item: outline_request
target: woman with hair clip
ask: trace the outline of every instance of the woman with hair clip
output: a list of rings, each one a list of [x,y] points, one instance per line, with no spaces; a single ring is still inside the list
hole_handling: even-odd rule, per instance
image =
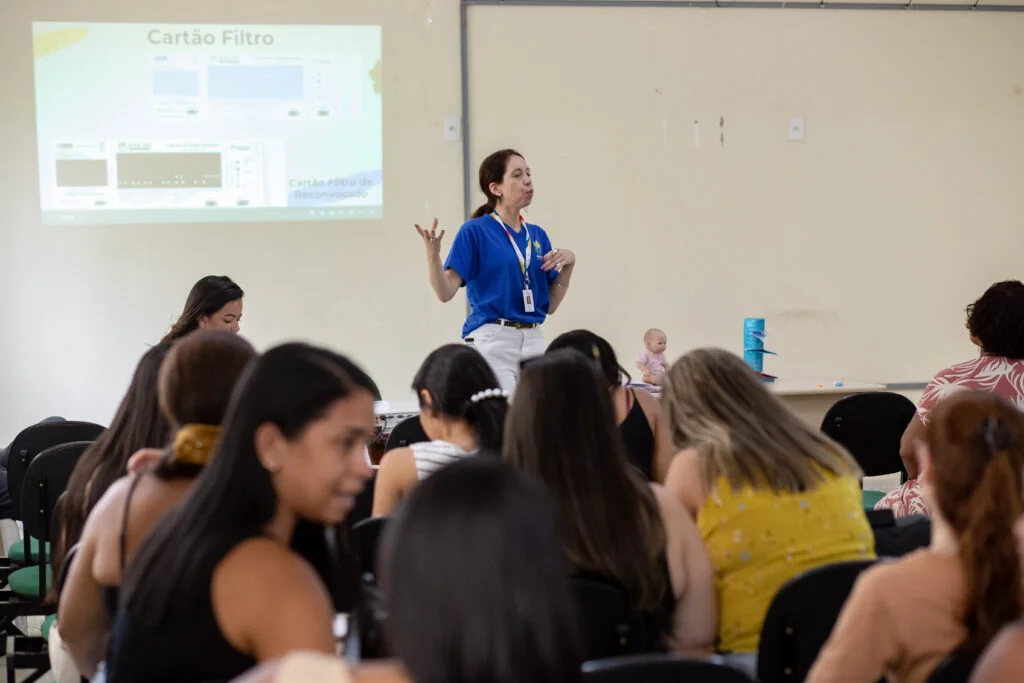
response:
[[[861,502],[860,470],[845,449],[803,422],[778,399],[740,357],[720,349],[696,349],[676,361],[663,376],[662,402],[674,444],[681,450],[674,458],[665,484],[696,521],[715,568],[714,577],[718,608],[718,649],[730,664],[756,677],[757,655],[762,625],[772,599],[788,580],[808,570],[835,562],[874,558],[873,539]]]
[[[1024,417],[1010,402],[996,395],[965,391],[942,402],[933,412],[923,440],[918,442],[916,455],[923,492],[933,513],[931,546],[895,561],[883,563],[865,571],[859,578],[830,637],[808,677],[808,683],[872,683],[884,675],[893,683],[924,683],[942,660],[954,650],[977,658],[1002,627],[1020,618],[1024,605],[1020,563],[1013,531],[1014,522],[1024,511],[1020,476],[1024,465]]]
[[[183,337],[196,329],[226,330],[235,333],[239,332],[243,306],[242,301],[244,294],[243,290],[227,276],[211,276],[204,277],[197,281],[190,291],[181,315],[161,341],[170,342]]]
[[[617,425],[631,463],[639,469],[646,479],[660,483],[664,482],[675,451],[671,443],[666,421],[661,418],[660,406],[655,398],[643,390],[629,387],[630,375],[618,362],[614,350],[605,339],[587,330],[576,330],[559,335],[548,347],[547,352],[568,348],[574,349],[597,362],[610,391]]]
[[[382,587],[388,604],[387,635],[398,661],[365,663],[350,670],[341,659],[301,653],[261,667],[235,683],[569,683],[583,683],[578,623],[551,499],[535,483],[498,460],[473,458],[448,466],[415,489],[387,531],[381,549]]]
[[[157,521],[189,491],[211,455],[233,389],[247,363],[256,355],[252,345],[230,332],[195,332],[174,343],[160,367],[158,378],[159,403],[164,419],[174,432],[173,446],[163,454],[151,471],[123,477],[111,485],[89,514],[82,533],[78,554],[70,565],[66,584],[60,597],[57,627],[80,672],[91,679],[103,659],[112,618],[117,609],[119,587],[124,573],[142,540]]]
[[[566,349],[545,354],[524,366],[516,399],[512,404],[506,424],[504,459],[543,484],[554,499],[565,541],[565,552],[572,572],[578,576],[612,582],[624,589],[635,611],[647,621],[650,650],[670,648],[684,652],[709,652],[715,639],[715,607],[711,564],[698,532],[682,507],[660,486],[647,483],[629,463],[615,425],[613,409],[607,384],[592,361],[576,351]]]
[[[427,357],[414,378],[412,386],[419,400],[421,424],[430,441],[392,450],[385,454],[376,478],[373,505],[373,516],[390,515],[401,500],[421,481],[440,468],[466,456],[482,451],[500,454],[507,406],[507,393],[499,388],[496,377],[482,356],[472,347],[454,344],[440,347]]]
[[[333,619],[336,612],[350,610],[358,580],[350,565],[340,566],[337,527],[344,520],[372,472],[363,451],[375,432],[371,379],[348,359],[320,348],[295,343],[281,345],[254,359],[234,392],[215,453],[188,497],[155,526],[141,545],[124,578],[121,603],[110,638],[107,683],[146,681],[173,683],[231,679],[259,663],[300,649],[334,653]]]
[[[461,333],[464,342],[475,346],[492,367],[504,390],[512,393],[515,388],[521,360],[543,353],[543,337],[539,328],[547,316],[555,313],[567,293],[576,258],[571,250],[553,248],[545,231],[537,225],[528,225],[520,212],[532,203],[534,190],[530,170],[523,156],[515,150],[507,149],[490,154],[479,168],[479,185],[487,200],[458,231],[443,266],[440,251],[444,231],[437,233],[437,218],[430,229],[416,228],[426,247],[429,280],[438,300],[449,302],[462,286],[466,286],[470,311]]]

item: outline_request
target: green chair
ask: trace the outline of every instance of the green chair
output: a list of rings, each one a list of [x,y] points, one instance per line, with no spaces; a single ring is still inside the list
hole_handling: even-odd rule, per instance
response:
[[[66,487],[76,463],[91,442],[73,442],[52,447],[38,454],[29,465],[25,474],[20,498],[24,529],[27,536],[41,540],[38,550],[39,564],[15,570],[8,575],[10,590],[0,594],[0,630],[13,635],[13,650],[6,653],[7,677],[8,683],[34,683],[49,672],[50,665],[45,639],[27,637],[13,623],[15,618],[25,616],[47,616],[56,613],[56,603],[48,599],[53,579],[53,573],[48,560],[47,547],[52,531],[52,518],[56,513],[58,502]],[[30,670],[29,676],[18,676],[18,670]]]
[[[30,543],[28,555],[26,555],[25,540],[20,540],[16,541],[9,546],[7,556],[13,563],[19,565],[34,564],[38,562],[39,552],[39,541],[34,538],[30,538]],[[52,549],[49,543],[46,543],[46,555],[52,555]]]
[[[862,490],[862,504],[865,510],[873,510],[875,506],[886,494],[883,492],[878,491]]]

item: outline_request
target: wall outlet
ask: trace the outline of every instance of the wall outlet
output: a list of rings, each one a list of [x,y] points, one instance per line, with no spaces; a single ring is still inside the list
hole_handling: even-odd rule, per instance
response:
[[[445,120],[444,135],[445,141],[459,141],[461,138],[461,117],[448,117]]]
[[[805,121],[804,117],[794,117],[790,119],[788,133],[790,141],[805,141]]]

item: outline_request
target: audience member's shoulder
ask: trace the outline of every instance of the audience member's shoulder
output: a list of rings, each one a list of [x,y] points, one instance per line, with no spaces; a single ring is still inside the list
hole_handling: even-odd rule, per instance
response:
[[[104,526],[112,515],[120,516],[124,508],[124,504],[131,486],[133,475],[127,475],[119,478],[110,485],[90,512],[89,519]]]
[[[281,659],[261,665],[235,680],[234,683],[305,683],[315,681],[319,683],[410,683],[401,666],[394,662],[386,661],[366,663],[351,667],[340,658],[315,652],[294,652]]]
[[[1024,668],[1024,623],[1018,622],[1003,628],[984,653],[974,670],[970,683],[1014,683],[1021,680],[1021,672]]]
[[[957,558],[936,553],[925,547],[898,558],[881,558],[871,567],[862,573],[859,582],[869,586],[875,586],[884,591],[892,591],[894,585],[911,586],[931,585],[935,580],[943,581],[956,576],[960,566]]]

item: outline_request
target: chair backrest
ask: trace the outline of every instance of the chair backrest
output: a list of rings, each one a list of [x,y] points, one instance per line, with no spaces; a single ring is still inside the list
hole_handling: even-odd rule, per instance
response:
[[[930,518],[924,515],[913,515],[895,520],[894,524],[890,527],[873,529],[875,540],[875,549],[877,557],[900,557],[930,544],[932,524]]]
[[[93,442],[81,441],[62,444],[47,449],[33,458],[25,475],[21,499],[23,524],[26,537],[33,537],[39,540],[39,566],[45,567],[49,561],[45,542],[51,541],[52,519],[55,515],[59,498],[63,495],[78,459]],[[39,571],[39,595],[46,595],[49,590],[47,572]],[[26,557],[30,545],[26,541]]]
[[[905,468],[899,455],[900,441],[916,410],[915,404],[903,395],[889,392],[872,392],[845,397],[839,400],[827,413],[820,427],[823,432],[848,450],[858,463],[866,476],[876,476],[900,472],[906,477]]]
[[[61,529],[61,519],[63,504],[67,498],[66,490],[60,494],[57,500],[51,516],[50,525],[49,537],[54,544],[60,539]]]
[[[365,519],[354,526],[352,532],[354,544],[354,548],[358,558],[360,574],[365,582],[376,583],[379,544],[390,518],[384,517]]]
[[[22,511],[21,497],[26,473],[33,459],[42,452],[56,445],[75,442],[91,442],[98,438],[105,428],[99,425],[87,422],[69,421],[42,422],[28,427],[18,434],[10,445],[8,464],[8,485],[15,518],[20,520]]]
[[[72,472],[79,458],[92,442],[80,441],[57,445],[47,449],[35,457],[29,466],[23,483],[21,500],[24,529],[26,536],[31,536],[41,541],[51,541],[51,520],[56,512],[58,501],[65,491]]]
[[[585,662],[582,667],[585,683],[751,683],[751,679],[741,671],[724,664],[719,656],[702,659],[689,659],[674,654],[652,653]]]
[[[385,447],[385,453],[393,449],[401,447],[406,447],[414,443],[418,443],[425,442],[430,440],[423,429],[420,421],[419,416],[412,416],[404,420],[397,425],[388,437]]]
[[[372,514],[376,478],[378,473],[378,469],[374,469],[371,476],[367,481],[363,489],[356,497],[354,505],[346,517],[344,524],[351,529],[361,522],[370,518]]]
[[[962,648],[958,648],[945,658],[928,677],[927,683],[967,683],[979,658],[978,653],[971,653]]]
[[[761,683],[799,682],[803,681],[829,635],[858,575],[876,561],[869,560],[837,563],[814,569],[793,578],[783,586],[772,600],[762,628],[758,656],[758,678]]]
[[[587,660],[614,657],[647,651],[648,638],[646,625],[642,617],[636,613],[625,590],[610,582],[593,577],[573,577],[570,581],[575,598],[584,642],[584,653]]]

